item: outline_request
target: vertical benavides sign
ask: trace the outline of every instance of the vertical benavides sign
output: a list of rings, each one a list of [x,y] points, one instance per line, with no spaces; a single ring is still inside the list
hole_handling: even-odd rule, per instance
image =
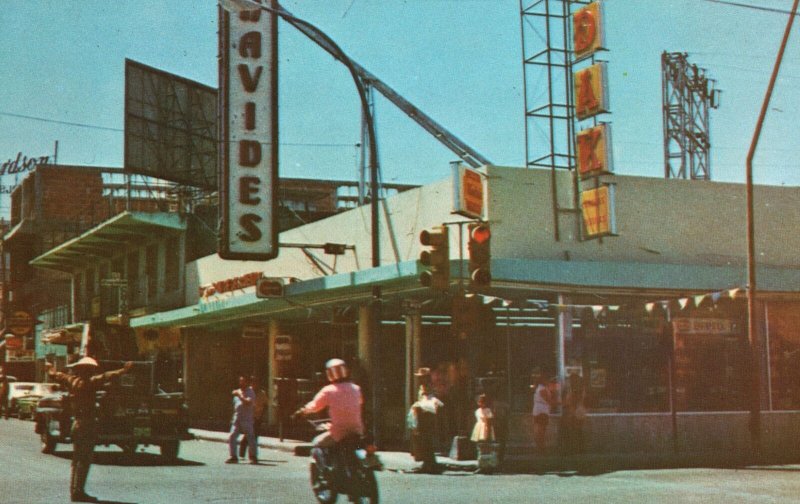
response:
[[[276,198],[278,189],[277,32],[277,15],[263,10],[228,11],[220,6],[220,61],[219,72],[220,136],[220,205],[222,214],[218,252],[221,258],[239,260],[270,260],[278,255]]]

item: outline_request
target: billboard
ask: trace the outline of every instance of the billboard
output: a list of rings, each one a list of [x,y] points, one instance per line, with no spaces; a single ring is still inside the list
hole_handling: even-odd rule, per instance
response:
[[[220,148],[219,163],[220,169],[219,186],[221,217],[220,238],[218,252],[223,259],[248,260],[268,260],[278,255],[276,202],[278,189],[277,38],[277,15],[259,10],[228,11],[219,6],[219,45],[220,49],[219,72]]]
[[[124,171],[131,173],[150,176],[182,184],[208,189],[215,189],[217,185],[217,91],[213,88],[148,66],[126,58],[125,66]]]

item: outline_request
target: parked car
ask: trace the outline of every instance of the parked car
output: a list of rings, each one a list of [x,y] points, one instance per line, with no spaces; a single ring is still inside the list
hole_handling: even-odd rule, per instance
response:
[[[33,388],[15,399],[16,406],[15,407],[16,413],[20,419],[33,419],[38,404],[43,397],[54,395],[64,394],[65,392],[61,390],[61,386],[56,383],[33,383]]]
[[[18,413],[18,400],[23,397],[29,394],[34,390],[35,382],[16,382],[9,382],[8,397],[9,410],[12,416],[16,416]]]

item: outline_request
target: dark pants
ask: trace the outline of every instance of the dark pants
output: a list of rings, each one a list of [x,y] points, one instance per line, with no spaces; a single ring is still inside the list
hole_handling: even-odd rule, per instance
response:
[[[70,490],[71,496],[78,496],[85,493],[85,486],[91,465],[96,438],[96,429],[92,426],[83,426],[78,421],[74,421],[72,430],[73,452]]]
[[[9,417],[9,405],[7,397],[4,397],[6,398],[0,400],[0,409],[7,420]]]

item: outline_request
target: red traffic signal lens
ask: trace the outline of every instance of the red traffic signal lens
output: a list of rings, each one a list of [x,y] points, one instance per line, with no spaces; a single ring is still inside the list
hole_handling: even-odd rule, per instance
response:
[[[485,225],[477,225],[471,229],[470,234],[470,239],[479,244],[485,243],[489,241],[491,237],[491,232],[489,227]]]

